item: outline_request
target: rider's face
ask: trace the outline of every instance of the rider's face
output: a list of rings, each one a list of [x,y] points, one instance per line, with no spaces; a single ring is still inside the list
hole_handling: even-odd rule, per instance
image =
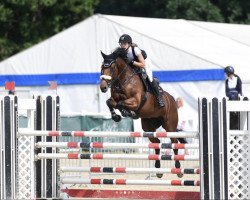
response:
[[[120,42],[120,47],[124,49],[128,49],[130,45],[128,45],[130,44],[126,42],[122,42],[121,44]]]
[[[234,74],[227,74],[228,77],[232,79],[233,75]]]

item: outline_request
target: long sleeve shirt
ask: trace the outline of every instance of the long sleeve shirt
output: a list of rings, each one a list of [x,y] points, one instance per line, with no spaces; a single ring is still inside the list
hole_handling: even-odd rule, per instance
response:
[[[235,99],[237,95],[237,99],[239,94],[240,95],[242,96],[242,82],[239,76],[235,75],[233,76],[231,77],[233,78],[229,78],[226,80],[225,87],[226,96],[230,98],[228,99],[237,100]]]

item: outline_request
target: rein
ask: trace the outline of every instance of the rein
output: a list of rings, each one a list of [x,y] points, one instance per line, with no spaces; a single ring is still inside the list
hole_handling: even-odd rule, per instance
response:
[[[130,72],[130,74],[126,76],[124,81],[121,84],[119,81],[121,77],[126,71],[130,66],[125,62],[126,65],[118,75],[115,79],[112,80],[112,76],[114,75],[115,69],[119,68],[117,66],[116,60],[112,60],[108,63],[104,64],[103,68],[107,68],[111,67],[115,62],[116,66],[112,69],[114,70],[111,69],[111,74],[109,75],[101,75],[101,77],[100,78],[106,81],[108,85],[109,89],[110,88],[113,86],[117,87],[116,88],[116,89],[123,90],[122,88],[129,83],[133,76],[139,73],[137,70],[132,68],[132,72]],[[146,102],[148,98],[148,92],[146,91],[142,98],[140,104],[139,102],[139,106],[135,112],[137,114],[139,113],[141,109],[144,105]],[[115,83],[118,82],[119,84],[118,86],[115,86]]]
[[[105,80],[109,80],[111,82],[108,82],[108,87],[110,88],[118,81],[119,81],[120,78],[123,73],[126,72],[126,71],[129,66],[129,65],[126,64],[126,68],[125,66],[123,69],[116,78],[112,80],[112,77],[113,73],[109,76],[105,75],[101,75],[101,77],[100,78]],[[120,83],[120,85],[124,85],[127,84],[130,79],[136,74],[135,70],[131,70],[133,71],[132,74],[129,75],[129,77],[127,77],[123,83]],[[111,65],[115,62],[112,62],[110,66],[111,68]],[[117,69],[117,66],[116,67]]]
[[[134,112],[137,114],[139,113],[141,109],[144,105],[146,102],[148,98],[148,94],[150,94],[146,91],[140,103],[138,109]],[[134,75],[138,74],[139,73],[135,71],[137,70],[132,69],[132,74],[129,75],[122,84],[120,82],[121,87],[125,86]],[[117,81],[118,81],[120,77],[125,71],[125,70],[130,66],[126,64],[126,66],[118,76],[117,78],[112,81],[111,80],[110,87]]]
[[[121,76],[126,70],[128,67],[127,63],[126,66],[127,67],[124,67],[122,71],[121,70],[121,74],[120,72],[119,74],[113,81],[111,78],[110,86],[109,87],[111,88],[113,84],[117,81],[118,81]],[[125,81],[126,83],[127,78]]]

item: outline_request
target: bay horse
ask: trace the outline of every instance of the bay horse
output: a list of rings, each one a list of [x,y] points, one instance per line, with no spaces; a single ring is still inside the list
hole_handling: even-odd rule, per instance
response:
[[[154,132],[161,126],[168,132],[176,132],[178,120],[177,106],[173,97],[165,91],[162,91],[162,97],[166,107],[158,108],[156,97],[151,93],[146,91],[145,87],[135,67],[131,67],[128,63],[126,49],[118,48],[111,54],[107,55],[102,52],[101,53],[104,60],[101,69],[101,77],[100,88],[103,93],[107,92],[110,87],[111,89],[111,97],[106,102],[111,114],[113,120],[117,122],[121,121],[121,116],[116,114],[115,109],[118,109],[124,117],[141,118],[142,129],[146,132]],[[159,138],[149,137],[149,140],[153,143],[160,143]],[[155,168],[160,168],[160,161],[156,159],[155,164]],[[180,169],[180,162],[175,160],[175,167]],[[177,138],[171,138],[171,143],[178,143]],[[155,148],[155,153],[159,156],[160,150]],[[178,149],[174,149],[174,154],[178,156]],[[157,174],[158,179],[162,177],[162,174]],[[182,173],[177,176],[181,177]]]

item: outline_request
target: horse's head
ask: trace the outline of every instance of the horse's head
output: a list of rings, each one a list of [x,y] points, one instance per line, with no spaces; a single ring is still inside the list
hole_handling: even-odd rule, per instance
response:
[[[107,92],[108,88],[111,87],[114,82],[118,79],[121,72],[120,70],[125,67],[127,66],[126,61],[126,51],[121,49],[122,48],[119,48],[112,53],[113,54],[107,55],[102,52],[101,53],[104,60],[103,61],[101,69],[101,74],[100,78],[101,78],[100,88],[103,93]],[[121,59],[117,59],[118,57],[123,58]]]

